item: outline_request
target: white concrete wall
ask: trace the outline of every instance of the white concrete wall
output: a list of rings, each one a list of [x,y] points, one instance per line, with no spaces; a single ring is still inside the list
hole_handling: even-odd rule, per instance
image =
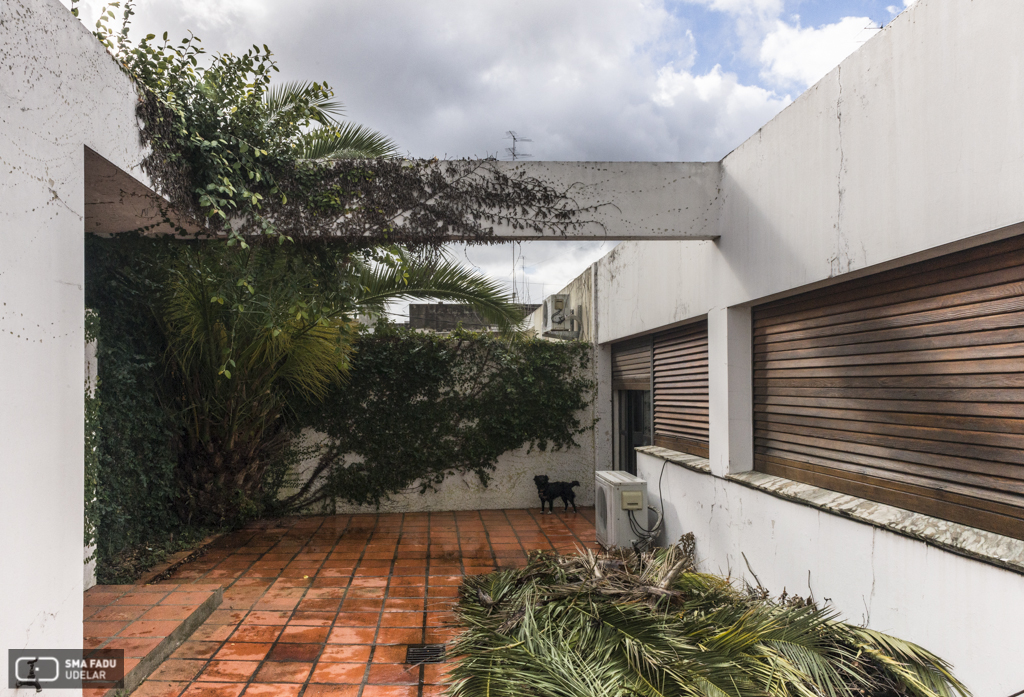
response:
[[[669,537],[693,530],[708,569],[738,575],[746,571],[740,553],[744,551],[761,580],[774,591],[808,592],[808,573],[817,600],[827,597],[852,620],[919,642],[953,662],[978,697],[1006,697],[1024,687],[1024,651],[1019,632],[1024,623],[1024,576],[947,552],[909,538],[756,491],[723,478],[752,467],[750,305],[1024,232],[1024,45],[1018,35],[1024,23],[1024,3],[1014,0],[920,0],[722,161],[721,239],[714,241],[623,242],[598,263],[597,338],[603,345],[703,316],[709,318],[711,475],[669,465],[664,479]],[[642,454],[641,465],[655,499],[661,461]]]
[[[83,589],[82,548],[83,512],[83,271],[84,147],[88,146],[126,171],[135,171],[141,157],[134,111],[136,100],[131,84],[84,26],[55,0],[4,0],[0,5],[0,275],[0,503],[0,650],[19,648],[73,648],[81,646]],[[7,689],[7,660],[0,660],[0,694],[15,694]]]
[[[670,463],[665,465],[661,499],[658,486],[664,460],[638,452],[638,474],[647,480],[649,499],[654,506],[666,506],[664,542],[674,542],[685,532],[695,533],[700,569],[756,584],[745,563],[771,592],[810,595],[820,604],[830,603],[850,622],[871,627],[920,644],[953,663],[956,675],[974,691],[975,697],[1007,697],[1024,687],[1024,666],[1021,629],[1024,624],[1024,576],[987,564],[979,563],[895,533],[806,506],[792,503],[717,476],[698,472]]]
[[[573,239],[650,240],[671,239],[715,239],[720,233],[722,194],[722,163],[668,162],[494,162],[493,167],[519,175],[538,178],[568,195],[582,211],[575,226],[565,231],[566,237]],[[532,240],[547,237],[562,238],[558,233],[541,234],[527,230],[498,225],[493,232],[504,239]]]

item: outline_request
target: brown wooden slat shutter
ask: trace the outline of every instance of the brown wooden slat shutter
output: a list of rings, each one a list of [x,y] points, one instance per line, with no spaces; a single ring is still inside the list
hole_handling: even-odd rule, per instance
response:
[[[1024,540],[1024,238],[1017,237],[775,302],[753,309],[755,469]]]
[[[621,342],[612,346],[612,390],[651,390],[651,337],[642,337],[638,339]]]
[[[654,445],[708,458],[708,384],[708,342],[707,321],[695,323],[654,335]]]

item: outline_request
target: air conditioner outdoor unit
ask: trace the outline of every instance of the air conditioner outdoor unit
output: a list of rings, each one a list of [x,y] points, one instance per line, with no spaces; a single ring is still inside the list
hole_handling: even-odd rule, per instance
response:
[[[607,549],[622,547],[631,547],[638,537],[630,525],[629,515],[631,511],[637,522],[646,528],[648,521],[647,481],[625,472],[619,471],[596,471],[596,499],[595,503],[596,523],[596,534],[599,543]]]
[[[578,307],[575,312],[569,308],[570,297],[568,294],[557,294],[546,297],[543,304],[542,323],[542,336],[562,340],[579,339],[581,331],[581,324],[582,306]]]

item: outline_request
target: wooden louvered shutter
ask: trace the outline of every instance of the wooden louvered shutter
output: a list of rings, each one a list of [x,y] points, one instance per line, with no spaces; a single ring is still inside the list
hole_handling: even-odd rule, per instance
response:
[[[754,397],[755,469],[788,478],[1018,538],[1024,537],[1024,240],[1018,237],[867,277],[754,308]]]
[[[642,390],[646,391],[651,389],[651,337],[642,337],[639,339],[627,341],[612,345],[612,390]]]
[[[709,424],[708,393],[708,334],[706,320],[654,335],[654,445],[708,458]]]

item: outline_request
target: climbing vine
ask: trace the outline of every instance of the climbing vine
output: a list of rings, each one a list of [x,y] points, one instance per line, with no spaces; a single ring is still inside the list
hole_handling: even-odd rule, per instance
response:
[[[581,342],[550,342],[537,339],[508,343],[487,334],[458,331],[449,336],[422,333],[380,324],[374,333],[361,338],[346,386],[334,390],[323,404],[298,405],[296,425],[328,436],[313,455],[314,465],[289,483],[292,491],[277,504],[283,512],[330,510],[339,502],[378,504],[392,494],[413,487],[425,492],[453,473],[475,473],[486,484],[500,454],[523,447],[559,450],[577,446],[576,438],[593,426],[586,413],[594,386],[588,376],[592,346]]]
[[[97,384],[95,375],[87,375],[84,390],[84,504],[84,546],[89,547],[96,544],[97,497],[99,468],[100,427],[101,429],[100,402],[96,395]],[[87,346],[98,340],[98,313],[88,308],[85,314],[85,340]],[[94,558],[95,552],[89,558]]]
[[[131,583],[166,552],[201,536],[205,531],[186,527],[172,510],[177,495],[175,438],[177,416],[166,407],[162,358],[165,347],[148,302],[159,289],[159,263],[163,241],[143,238],[122,238],[115,241],[85,236],[86,305],[88,309],[87,337],[97,339],[97,382],[93,399],[86,401],[86,519],[95,530],[98,583]]]

